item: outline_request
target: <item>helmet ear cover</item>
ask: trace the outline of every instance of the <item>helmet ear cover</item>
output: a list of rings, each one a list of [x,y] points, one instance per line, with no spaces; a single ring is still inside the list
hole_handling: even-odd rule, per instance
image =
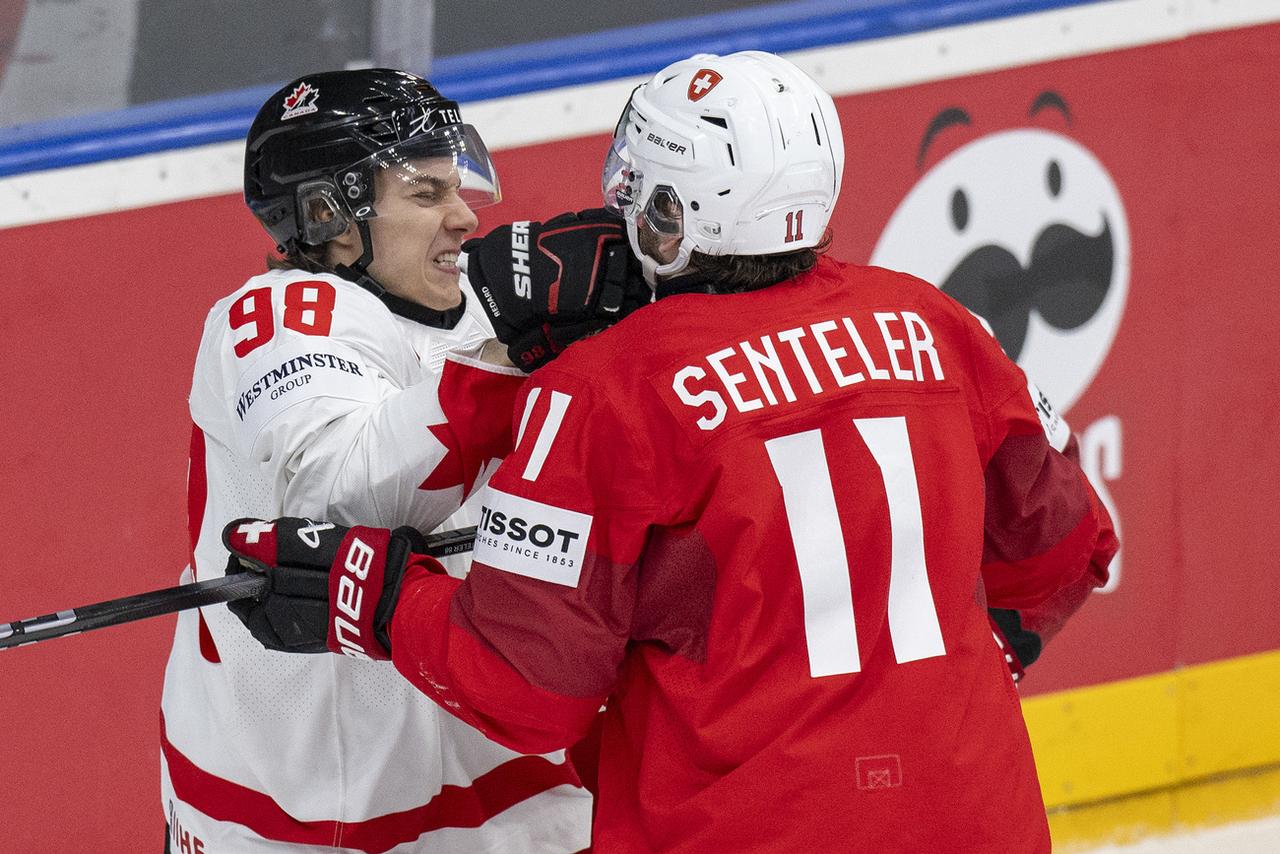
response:
[[[295,205],[300,243],[319,246],[343,234],[351,224],[346,208],[332,180],[318,179],[298,184]]]

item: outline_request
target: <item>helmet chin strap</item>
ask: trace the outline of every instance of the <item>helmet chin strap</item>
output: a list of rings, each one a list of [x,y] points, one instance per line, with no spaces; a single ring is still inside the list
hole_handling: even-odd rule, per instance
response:
[[[657,261],[646,254],[640,254],[639,256],[642,268],[642,273],[643,277],[650,287],[656,290],[658,286],[656,271],[658,266]]]
[[[334,267],[334,272],[341,277],[366,289],[379,298],[393,314],[434,328],[453,329],[465,314],[466,294],[462,293],[462,299],[458,306],[441,311],[410,301],[391,293],[369,273],[368,266],[373,260],[373,245],[367,219],[360,219],[355,221],[361,237],[363,249],[362,255],[351,265],[339,264]]]
[[[340,264],[334,267],[335,272],[343,278],[353,282],[367,289],[380,298],[387,294],[386,288],[368,273],[368,265],[373,261],[373,246],[367,219],[358,219],[356,223],[362,242],[362,254],[352,265]]]

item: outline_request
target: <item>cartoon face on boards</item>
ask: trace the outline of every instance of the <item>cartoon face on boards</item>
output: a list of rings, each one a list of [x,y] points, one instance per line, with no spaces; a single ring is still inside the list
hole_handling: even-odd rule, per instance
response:
[[[926,279],[985,319],[1010,357],[1015,359],[1061,410],[1068,410],[1092,382],[1112,345],[1123,314],[1129,282],[1130,247],[1127,220],[1119,192],[1104,166],[1088,149],[1062,132],[1038,127],[1018,127],[983,135],[948,153],[923,174],[892,214],[873,252],[870,263],[908,272]],[[917,151],[917,166],[921,169],[954,127],[973,125],[974,121],[962,108],[949,107],[929,120]],[[1052,118],[1069,129],[1072,113],[1063,97],[1047,90],[1031,101],[1030,120]]]

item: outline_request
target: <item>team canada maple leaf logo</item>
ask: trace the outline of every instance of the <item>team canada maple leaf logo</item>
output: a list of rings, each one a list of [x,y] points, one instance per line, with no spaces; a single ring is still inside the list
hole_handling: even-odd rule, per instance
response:
[[[298,84],[296,88],[283,100],[284,112],[281,120],[286,120],[316,112],[318,109],[315,103],[318,97],[319,90],[305,81]]]

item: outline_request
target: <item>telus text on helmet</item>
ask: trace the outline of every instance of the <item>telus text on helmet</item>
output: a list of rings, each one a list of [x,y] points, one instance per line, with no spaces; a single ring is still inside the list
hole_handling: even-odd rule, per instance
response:
[[[411,135],[423,134],[432,127],[438,124],[461,124],[460,112],[453,108],[429,108],[425,108],[412,120],[410,130]]]

